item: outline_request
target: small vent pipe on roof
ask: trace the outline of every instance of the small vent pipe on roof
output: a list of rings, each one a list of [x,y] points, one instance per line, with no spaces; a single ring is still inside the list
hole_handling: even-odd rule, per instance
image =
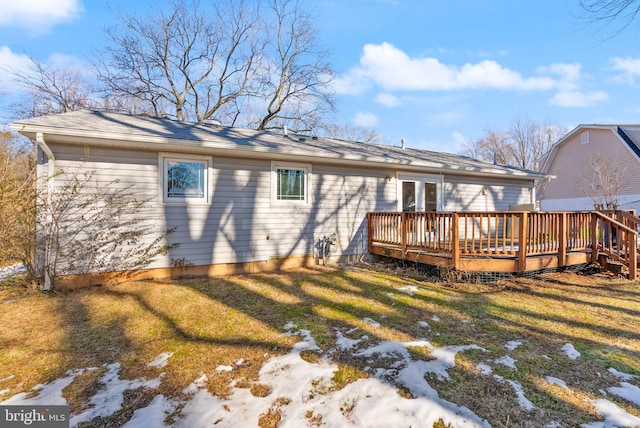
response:
[[[283,128],[283,133],[285,137],[288,136],[288,128],[286,124],[285,124]]]
[[[404,151],[405,147],[405,144],[406,142],[404,138],[402,138],[401,141],[401,147]]]

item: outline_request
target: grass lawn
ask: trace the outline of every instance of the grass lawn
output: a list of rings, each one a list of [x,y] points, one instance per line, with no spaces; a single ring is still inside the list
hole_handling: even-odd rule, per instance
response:
[[[235,388],[245,388],[258,397],[267,394],[257,381],[259,369],[272,357],[286,354],[300,338],[283,335],[287,322],[308,330],[324,353],[307,352],[301,355],[314,365],[325,354],[338,366],[333,378],[333,389],[340,389],[357,380],[374,376],[373,367],[393,368],[393,360],[358,356],[356,351],[336,351],[336,340],[349,338],[369,347],[381,341],[410,342],[425,339],[436,349],[448,346],[475,345],[479,348],[456,353],[455,366],[447,371],[449,379],[427,373],[426,380],[442,398],[467,408],[496,427],[541,426],[560,422],[560,426],[575,426],[603,419],[596,412],[594,400],[605,397],[632,415],[640,417],[640,406],[605,391],[621,384],[609,369],[640,377],[640,288],[638,283],[603,275],[585,276],[568,273],[547,274],[535,279],[507,280],[492,286],[434,283],[386,270],[352,268],[308,270],[282,274],[259,274],[210,279],[134,282],[49,295],[28,294],[20,296],[17,287],[0,286],[0,349],[0,401],[65,376],[67,370],[96,367],[100,369],[82,372],[62,391],[74,414],[83,410],[99,385],[107,364],[120,362],[122,379],[153,378],[164,372],[157,389],[141,388],[125,396],[126,410],[86,426],[118,426],[129,418],[136,408],[145,407],[157,393],[180,398],[191,383],[205,373],[209,393],[224,399]],[[413,360],[433,360],[432,348],[417,346],[409,349]],[[163,369],[146,364],[165,351],[174,353]],[[278,414],[255,415],[261,426],[277,426]],[[525,409],[513,389],[516,382],[533,407]],[[399,384],[394,386],[402,397],[413,399],[411,391]],[[309,426],[323,425],[319,415],[308,414]],[[573,347],[580,355],[573,360],[566,351]],[[215,371],[222,366],[234,366],[232,371]],[[630,383],[640,387],[640,378],[631,378]]]

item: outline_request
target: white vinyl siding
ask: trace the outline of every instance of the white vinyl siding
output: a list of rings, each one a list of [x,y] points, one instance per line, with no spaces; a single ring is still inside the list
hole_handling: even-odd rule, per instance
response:
[[[128,186],[147,202],[139,217],[153,229],[147,236],[150,241],[170,227],[176,231],[168,237],[168,243],[180,245],[149,267],[170,267],[174,261],[183,259],[196,265],[263,261],[278,257],[322,254],[318,242],[335,233],[338,238],[336,255],[359,255],[367,253],[367,211],[395,211],[397,207],[396,169],[351,167],[320,163],[306,164],[294,163],[295,168],[308,167],[306,193],[307,203],[283,201],[273,204],[273,164],[284,165],[276,161],[210,156],[209,204],[166,204],[158,187],[164,173],[158,152],[137,150],[95,148],[58,144],[50,144],[56,156],[56,168],[71,168],[94,172],[94,176],[104,183],[118,179],[117,186]],[[528,203],[530,181],[494,180],[444,175],[442,187],[443,210],[474,210],[507,209],[510,204]],[[489,189],[487,197],[482,195],[482,189]],[[169,157],[182,157],[175,154],[165,154]],[[185,156],[192,159],[204,158],[197,156]]]
[[[443,211],[507,211],[511,205],[531,204],[533,183],[529,181],[505,181],[494,179],[458,176],[445,176],[443,197],[444,203]]]

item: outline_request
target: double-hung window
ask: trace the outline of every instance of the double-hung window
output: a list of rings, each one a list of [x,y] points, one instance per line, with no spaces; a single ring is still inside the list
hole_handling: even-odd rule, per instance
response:
[[[209,172],[210,158],[198,156],[177,156],[168,155],[161,155],[162,175],[162,182],[163,202],[168,203],[207,203],[209,198]]]
[[[274,162],[272,164],[272,201],[276,203],[307,203],[309,200],[311,165],[305,164]]]

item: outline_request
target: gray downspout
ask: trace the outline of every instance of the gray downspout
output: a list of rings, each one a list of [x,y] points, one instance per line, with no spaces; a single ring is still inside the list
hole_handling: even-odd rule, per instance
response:
[[[48,161],[47,169],[48,173],[46,178],[47,182],[47,196],[46,203],[49,208],[51,205],[53,196],[55,169],[55,157],[52,151],[45,141],[43,133],[36,133],[36,141],[38,145],[47,157]],[[43,291],[48,292],[51,287],[51,280],[48,267],[46,265],[47,261],[53,260],[50,256],[51,247],[50,249],[48,244],[44,249],[44,286]],[[46,220],[51,222],[51,217]],[[35,233],[38,233],[37,229]]]

